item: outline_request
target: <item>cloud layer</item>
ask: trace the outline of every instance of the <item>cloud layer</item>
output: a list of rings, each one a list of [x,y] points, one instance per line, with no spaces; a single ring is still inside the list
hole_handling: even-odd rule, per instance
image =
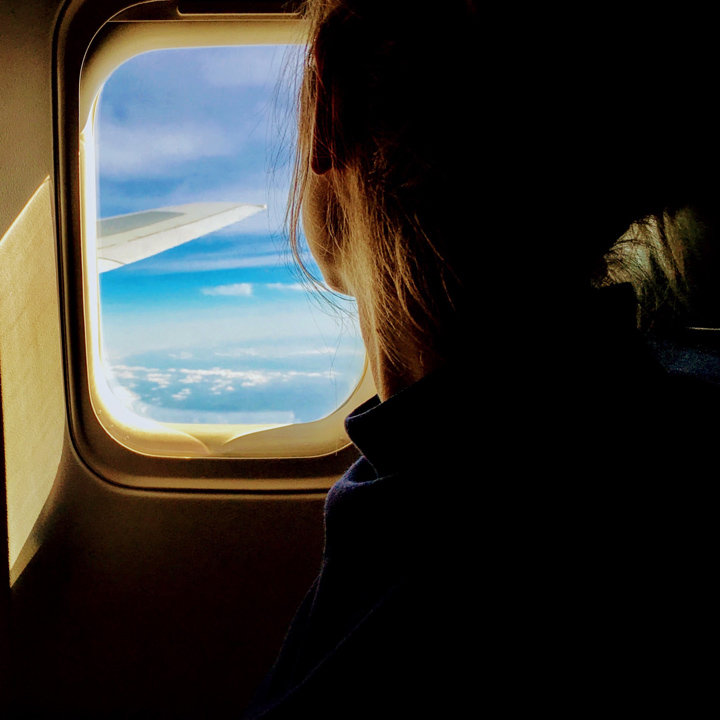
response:
[[[235,296],[248,297],[253,294],[253,287],[251,283],[235,283],[227,285],[222,285],[211,287],[206,287],[201,289],[202,294],[210,296]]]
[[[326,353],[313,354],[302,351],[275,363],[256,351],[241,355],[228,353],[224,356],[253,361],[251,366],[243,368],[215,365],[209,368],[205,359],[191,366],[158,363],[151,365],[117,363],[107,366],[106,374],[114,394],[129,408],[140,415],[164,422],[237,422],[238,412],[246,417],[262,415],[266,418],[283,416],[284,420],[266,420],[262,422],[308,422],[326,416],[343,403],[359,380],[362,364],[352,357],[350,362],[328,362]],[[172,354],[167,354],[167,362],[173,362]],[[216,353],[216,360],[223,353]]]

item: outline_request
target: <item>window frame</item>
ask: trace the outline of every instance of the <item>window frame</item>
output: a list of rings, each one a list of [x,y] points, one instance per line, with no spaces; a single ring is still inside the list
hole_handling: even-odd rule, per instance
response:
[[[98,281],[93,246],[81,240],[84,227],[95,229],[95,171],[91,130],[100,90],[106,78],[124,61],[147,50],[177,47],[246,44],[279,44],[296,41],[303,23],[293,12],[277,13],[278,2],[252,3],[254,9],[268,8],[268,12],[181,15],[182,2],[151,2],[129,7],[127,0],[104,2],[78,0],[67,5],[56,40],[56,136],[58,181],[56,190],[62,306],[70,435],[77,453],[103,478],[119,485],[159,489],[228,490],[325,490],[358,454],[344,432],[343,421],[349,410],[375,393],[366,362],[364,374],[353,395],[327,418],[313,422],[238,433],[236,426],[201,425],[183,426],[155,423],[132,424],[113,403],[103,385],[105,373],[97,372],[99,357]]]

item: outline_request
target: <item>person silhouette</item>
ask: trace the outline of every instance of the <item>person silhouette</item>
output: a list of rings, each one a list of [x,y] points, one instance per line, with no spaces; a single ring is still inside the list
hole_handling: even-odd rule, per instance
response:
[[[329,288],[356,297],[361,328],[378,395],[349,416],[346,428],[362,456],[330,490],[325,507],[326,544],[321,570],[292,623],[278,659],[246,713],[247,719],[457,717],[480,710],[577,712],[581,708],[615,709],[625,696],[637,708],[687,703],[689,689],[702,684],[695,639],[709,618],[706,572],[710,543],[705,489],[678,488],[677,479],[702,470],[710,435],[703,413],[717,393],[703,382],[676,382],[657,359],[643,329],[683,308],[683,255],[669,228],[706,188],[700,170],[716,145],[707,123],[667,93],[681,87],[701,110],[708,71],[702,42],[681,47],[680,18],[592,9],[482,7],[475,0],[447,0],[426,12],[408,0],[311,0],[303,8],[311,29],[300,99],[298,147],[289,239],[300,262],[300,223]]]

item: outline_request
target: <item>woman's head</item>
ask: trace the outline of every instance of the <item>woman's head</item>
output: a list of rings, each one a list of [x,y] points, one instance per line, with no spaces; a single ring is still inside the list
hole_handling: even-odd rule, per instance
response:
[[[470,246],[474,243],[469,199],[480,185],[474,157],[478,155],[475,84],[478,70],[474,49],[475,3],[458,0],[443,3],[441,17],[418,14],[412,3],[371,0],[317,0],[307,5],[312,31],[301,98],[299,150],[296,171],[295,222],[299,221],[302,204],[307,237],[330,286],[357,296],[363,315],[387,357],[395,361],[400,338],[422,346],[428,355],[446,355],[452,344],[453,317],[462,310]]]

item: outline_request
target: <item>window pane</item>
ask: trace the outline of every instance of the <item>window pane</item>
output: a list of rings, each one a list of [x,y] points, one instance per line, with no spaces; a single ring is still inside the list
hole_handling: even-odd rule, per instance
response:
[[[276,45],[162,50],[137,56],[116,70],[102,90],[95,130],[98,165],[98,255],[103,365],[113,392],[138,414],[161,422],[220,423],[287,423],[314,421],[331,413],[348,398],[362,374],[364,353],[351,300],[306,291],[288,260],[281,230],[290,182],[294,89],[282,81],[282,71],[294,49]]]

